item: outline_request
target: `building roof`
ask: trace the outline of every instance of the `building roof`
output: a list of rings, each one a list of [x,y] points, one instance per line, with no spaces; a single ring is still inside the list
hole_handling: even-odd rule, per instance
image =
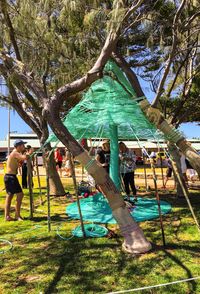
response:
[[[159,147],[158,146],[162,148],[167,148],[167,147],[166,143],[160,141],[158,145],[157,142],[153,141],[145,140],[141,140],[140,142],[136,141],[124,141],[127,146],[127,147],[135,149],[142,148],[143,146],[147,149],[156,149]],[[27,142],[27,145],[31,145],[34,148],[40,148],[40,143],[38,139],[36,134],[11,134],[10,138],[10,145],[11,149],[13,148],[16,138],[20,138]],[[97,138],[93,138],[92,140],[88,140],[88,145],[89,147],[93,146],[94,147],[101,146],[102,141]],[[197,139],[193,140],[195,139],[191,140],[188,140],[196,150],[200,150],[200,140]],[[0,140],[0,151],[6,151],[8,147],[8,141],[6,140]],[[64,146],[60,141],[57,147],[64,147]],[[54,144],[51,145],[54,146]]]

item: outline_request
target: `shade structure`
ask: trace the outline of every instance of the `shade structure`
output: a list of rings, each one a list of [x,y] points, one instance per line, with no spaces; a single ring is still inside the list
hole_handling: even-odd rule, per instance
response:
[[[106,65],[104,69],[104,73],[102,78],[94,82],[89,89],[83,96],[82,100],[68,113],[63,121],[64,125],[77,140],[84,138],[109,138],[111,142],[111,154],[110,175],[115,184],[119,188],[120,186],[118,157],[118,140],[123,139],[154,139],[158,136],[156,128],[148,121],[139,106],[138,102],[141,98],[138,99],[134,90],[121,70],[111,59]],[[54,134],[49,138],[49,142],[58,141]]]
[[[96,137],[105,138],[110,138],[110,125],[114,125],[117,126],[119,139],[155,139],[161,136],[153,125],[148,120],[143,113],[138,103],[139,100],[136,95],[132,87],[119,67],[112,61],[108,61],[105,67],[103,77],[93,83],[86,93],[84,93],[82,99],[74,108],[70,110],[63,121],[64,124],[73,136],[78,140],[82,138],[92,138]],[[50,142],[56,142],[57,140],[56,135],[52,135],[48,138]]]

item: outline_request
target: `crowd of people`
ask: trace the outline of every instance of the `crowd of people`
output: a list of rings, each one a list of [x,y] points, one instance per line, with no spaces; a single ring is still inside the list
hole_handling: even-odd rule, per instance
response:
[[[137,200],[136,189],[135,185],[134,174],[136,167],[136,156],[133,151],[131,151],[123,142],[119,142],[119,155],[120,173],[123,183],[123,187],[126,194],[125,200],[129,202],[133,203]],[[95,158],[104,169],[109,173],[110,161],[110,145],[109,141],[105,141],[102,143],[102,147],[97,149]],[[135,199],[133,201],[130,196],[131,196]],[[132,191],[132,196],[131,194]]]
[[[26,142],[19,139],[15,141],[13,150],[8,157],[7,162],[7,170],[4,178],[5,186],[7,194],[5,206],[5,220],[10,221],[14,219],[10,215],[10,208],[12,199],[15,193],[17,197],[15,211],[15,220],[23,220],[20,213],[22,200],[24,195],[22,189],[28,187],[27,176],[27,160],[31,158],[31,173],[34,172],[34,167],[35,163],[33,154],[35,150],[29,145],[25,146]],[[137,192],[135,184],[136,156],[134,152],[128,148],[124,142],[119,142],[119,168],[122,185],[126,196],[124,199],[133,205],[137,200]],[[56,164],[56,168],[62,178],[62,172],[65,171],[65,176],[72,177],[73,158],[68,150],[63,148],[55,148],[54,157]],[[97,148],[95,158],[100,165],[109,173],[110,165],[110,142],[106,139],[100,148]],[[186,183],[188,179],[186,172],[188,169],[190,180],[194,179],[195,172],[189,162],[181,152],[180,154],[180,158],[182,173]],[[166,188],[167,182],[172,176],[173,171],[171,158],[167,158],[167,169],[163,188]],[[22,177],[22,188],[19,182],[17,176],[18,170]],[[148,157],[156,158],[156,154],[155,152]],[[148,152],[143,151],[144,156]]]

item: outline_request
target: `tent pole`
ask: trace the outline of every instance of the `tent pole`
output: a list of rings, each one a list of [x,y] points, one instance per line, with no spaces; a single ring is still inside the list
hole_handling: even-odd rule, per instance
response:
[[[37,153],[35,157],[36,170],[38,183],[40,198],[40,204],[43,205],[43,200],[42,195],[41,184],[39,172],[38,160]]]
[[[77,203],[80,219],[81,227],[84,239],[85,237],[86,239],[86,236],[83,220],[81,209],[80,202],[78,194],[77,184],[76,180],[75,167],[73,158],[71,152],[69,156],[70,163],[72,170],[72,176],[74,188],[77,201]],[[83,165],[82,166],[83,168]]]
[[[160,162],[161,168],[162,182],[164,188],[164,178],[163,167],[163,163],[161,153],[160,155]]]
[[[144,154],[142,154],[143,158],[144,172],[145,180],[145,184],[146,192],[148,192],[148,188],[147,177],[146,169],[145,158]]]
[[[51,230],[51,219],[50,204],[50,191],[49,176],[49,166],[47,162],[49,159],[48,157],[46,160],[46,176],[47,192],[47,218],[48,232],[52,231]]]
[[[110,168],[109,172],[110,176],[118,190],[120,190],[119,170],[119,155],[118,136],[118,130],[117,125],[113,124],[111,124],[109,125],[110,133]]]
[[[29,193],[30,201],[30,219],[34,218],[33,217],[34,207],[33,197],[32,184],[32,169],[31,160],[29,157],[27,160],[27,166],[28,182]]]
[[[165,237],[164,228],[163,223],[161,210],[160,203],[160,199],[158,191],[157,183],[157,179],[155,169],[154,163],[152,158],[151,160],[151,166],[153,174],[154,185],[155,189],[155,193],[157,201],[158,208],[159,214],[160,223],[162,235],[163,244],[164,248],[166,246]]]

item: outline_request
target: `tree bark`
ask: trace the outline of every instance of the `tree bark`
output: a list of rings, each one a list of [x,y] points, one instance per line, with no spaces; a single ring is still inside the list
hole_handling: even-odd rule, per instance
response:
[[[59,196],[63,196],[66,194],[60,178],[56,169],[56,164],[54,158],[54,152],[52,152],[49,158],[50,159],[46,161],[46,173],[48,168],[49,186],[49,190],[50,195]],[[52,151],[50,144],[49,143],[46,147],[48,151],[48,153]]]
[[[42,146],[46,141],[48,139],[49,133],[46,121],[42,123],[42,128],[36,124],[34,120],[33,119],[29,117],[28,113],[24,111],[22,107],[19,106],[21,105],[13,102],[12,103],[8,103],[17,111],[18,114],[29,126],[37,135],[41,145]],[[56,166],[53,154],[48,162],[50,172],[49,174],[50,194],[53,195],[65,195],[65,192],[60,178],[56,169]],[[49,152],[52,150],[50,144],[46,146]]]

